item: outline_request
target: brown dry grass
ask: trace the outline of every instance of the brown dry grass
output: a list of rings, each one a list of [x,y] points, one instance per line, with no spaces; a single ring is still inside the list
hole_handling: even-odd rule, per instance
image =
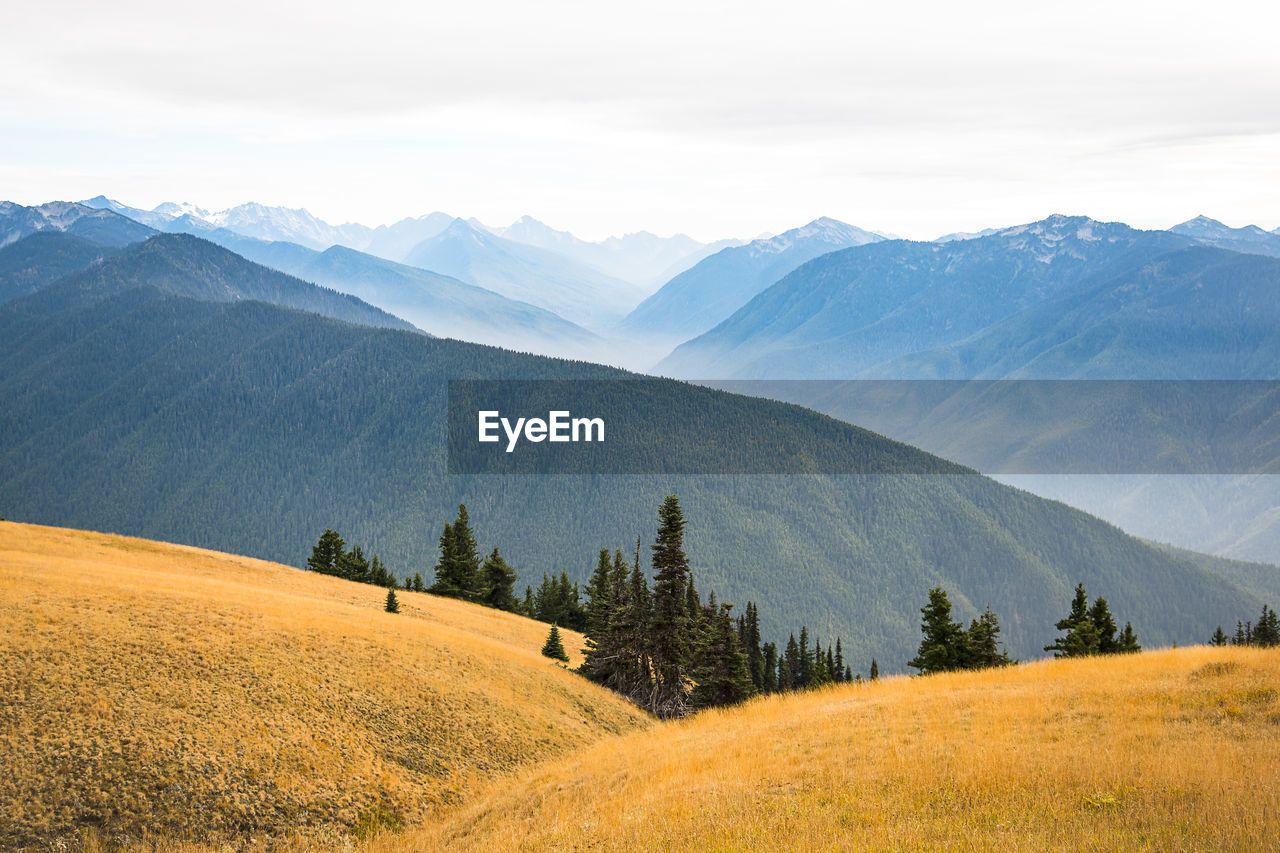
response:
[[[601,743],[496,785],[486,797],[429,829],[380,839],[373,853],[427,850],[1136,850],[1273,850],[1280,836],[1280,650],[1198,648],[1101,659],[1041,662],[1000,671],[887,680],[759,701]]]
[[[548,626],[516,616],[429,595],[400,592],[401,614],[383,613],[385,591],[243,557],[117,536],[0,522],[0,849],[71,842],[87,827],[99,842],[141,837],[229,839],[270,847],[269,839],[300,833],[339,842],[360,830],[418,821],[441,806],[459,803],[490,777],[649,724],[638,710],[539,656]],[[577,652],[582,637],[565,631],[565,647]]]

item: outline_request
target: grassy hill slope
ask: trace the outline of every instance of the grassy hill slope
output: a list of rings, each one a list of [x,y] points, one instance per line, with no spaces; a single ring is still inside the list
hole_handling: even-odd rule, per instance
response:
[[[425,594],[400,592],[401,614],[385,613],[384,591],[253,559],[138,539],[4,522],[0,524],[0,825],[0,849],[43,848],[88,826],[113,839],[156,836],[263,840],[295,832],[335,843],[352,832],[417,820],[437,806],[465,799],[481,780],[647,724],[647,717],[611,694],[557,667],[539,654],[547,626],[527,619]],[[582,638],[567,631],[565,645],[576,654]]]
[[[485,798],[430,830],[385,839],[372,848],[381,853],[415,850],[951,850],[1260,850],[1280,835],[1280,791],[1273,782],[1280,755],[1280,651],[1199,647],[1123,657],[1041,662],[1011,669],[885,681],[767,699],[599,744],[496,786]]]

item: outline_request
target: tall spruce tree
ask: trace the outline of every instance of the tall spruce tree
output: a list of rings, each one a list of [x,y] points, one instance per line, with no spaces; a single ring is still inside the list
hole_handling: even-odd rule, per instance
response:
[[[871,662],[869,673],[870,681],[878,680],[879,676],[879,672],[878,663],[874,657]]]
[[[475,536],[470,526],[468,513],[464,504],[460,504],[457,519],[451,524],[446,524],[439,541],[440,557],[435,569],[436,581],[430,590],[436,594],[476,601],[479,591],[479,558]]]
[[[384,607],[385,611],[389,613],[400,613],[400,607],[395,592],[394,588],[388,588],[387,594]]]
[[[967,635],[962,626],[951,618],[952,606],[945,591],[941,587],[929,590],[929,603],[921,610],[923,638],[916,656],[906,665],[919,670],[923,674],[956,670],[962,667],[967,655]]]
[[[684,519],[677,497],[669,494],[659,509],[659,527],[655,543],[651,546],[654,577],[652,615],[649,628],[652,660],[656,678],[647,709],[661,717],[679,717],[687,713],[689,702],[688,670],[690,659],[686,589],[689,573],[689,563],[683,548]]]
[[[1210,646],[1224,646],[1228,644],[1228,638],[1221,626],[1219,624],[1209,641]]]

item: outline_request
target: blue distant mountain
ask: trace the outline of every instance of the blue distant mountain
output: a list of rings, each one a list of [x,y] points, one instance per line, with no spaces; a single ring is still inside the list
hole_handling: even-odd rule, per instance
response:
[[[759,293],[805,262],[838,249],[878,242],[885,238],[862,229],[827,218],[821,218],[773,237],[754,240],[746,245],[724,248],[674,277],[627,316],[620,328],[625,333],[662,342],[669,347],[707,331],[728,317]]]
[[[830,253],[812,260],[769,287],[712,330],[678,347],[655,368],[664,375],[707,378],[848,378],[879,375],[879,366],[898,358],[960,342],[1041,303],[1069,292],[1083,292],[1194,242],[1190,238],[1165,232],[1138,231],[1122,224],[1057,215],[1039,222],[1007,229],[986,237],[940,243],[887,241]]]
[[[443,232],[418,244],[403,261],[407,264],[461,280],[512,299],[541,307],[594,331],[609,327],[640,301],[645,292],[637,285],[614,278],[554,252],[506,239],[460,219],[455,219]]]
[[[228,239],[224,236],[220,242],[250,259],[344,293],[349,293],[403,318],[431,334],[528,352],[585,358],[605,351],[605,343],[597,335],[546,310],[455,279],[339,246],[320,252],[285,242],[266,243],[245,238]]]
[[[1255,225],[1251,225],[1239,228],[1232,228],[1218,221],[1202,215],[1172,227],[1169,231],[1191,237],[1200,243],[1234,251],[1280,257],[1280,229],[1274,232],[1268,232]]]

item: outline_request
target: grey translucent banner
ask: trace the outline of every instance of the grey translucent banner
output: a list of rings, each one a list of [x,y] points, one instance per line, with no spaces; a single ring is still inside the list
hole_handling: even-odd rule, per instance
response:
[[[616,380],[458,380],[449,382],[448,463],[451,474],[816,474],[955,473],[1021,474],[1280,474],[1280,381],[1179,381],[1007,380],[723,381],[692,383],[636,377]]]

